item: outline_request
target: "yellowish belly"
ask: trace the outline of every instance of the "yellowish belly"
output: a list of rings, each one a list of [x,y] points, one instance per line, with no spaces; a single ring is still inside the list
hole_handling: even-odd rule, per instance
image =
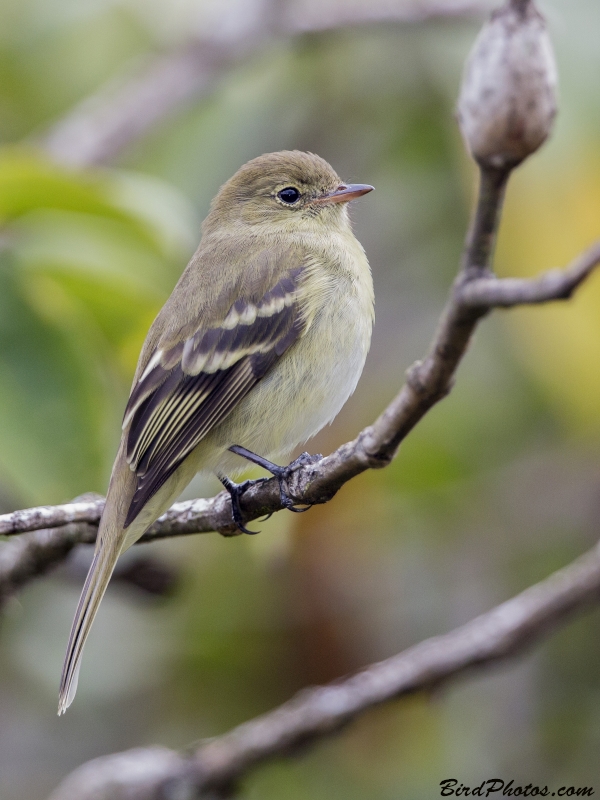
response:
[[[307,334],[297,342],[239,405],[198,447],[194,456],[199,470],[210,469],[219,473],[235,474],[247,466],[240,458],[226,451],[233,444],[238,444],[275,461],[312,436],[335,417],[354,390],[362,372],[370,343],[372,323],[370,309],[360,304],[358,298],[350,296],[339,302],[330,302],[317,314]]]

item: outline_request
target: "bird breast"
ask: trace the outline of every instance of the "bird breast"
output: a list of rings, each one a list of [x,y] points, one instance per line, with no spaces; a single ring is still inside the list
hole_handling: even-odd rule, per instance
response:
[[[331,252],[316,257],[309,262],[303,290],[308,298],[305,312],[310,321],[306,334],[299,339],[214,433],[223,445],[239,444],[272,460],[278,459],[315,434],[335,417],[354,390],[361,375],[370,343],[373,318],[373,291],[370,271],[364,250],[353,236],[350,244],[345,236],[341,242],[332,241]],[[228,453],[219,463],[218,469],[231,471],[232,463]]]

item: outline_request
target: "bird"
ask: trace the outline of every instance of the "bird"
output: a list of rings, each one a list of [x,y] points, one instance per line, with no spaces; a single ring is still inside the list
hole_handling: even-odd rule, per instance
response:
[[[197,472],[216,473],[231,496],[234,522],[245,533],[239,500],[248,483],[236,484],[231,477],[242,473],[249,460],[264,467],[280,480],[282,503],[292,510],[299,510],[285,492],[283,480],[298,462],[282,467],[275,463],[332,421],[356,387],[369,349],[374,318],[374,293],[371,271],[364,249],[353,234],[347,204],[374,189],[368,184],[345,184],[327,161],[312,153],[293,150],[260,155],[243,165],[219,190],[204,221],[199,246],[149,330],[140,354],[124,416],[121,440],[112,471],[93,556],[74,617],[61,676],[58,714],[65,713],[75,696],[84,645],[118,559],[178,497]]]

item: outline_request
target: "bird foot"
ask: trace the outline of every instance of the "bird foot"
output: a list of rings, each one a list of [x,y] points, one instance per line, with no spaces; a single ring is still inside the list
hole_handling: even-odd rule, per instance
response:
[[[313,455],[306,452],[302,453],[299,457],[286,466],[279,466],[252,452],[243,447],[237,445],[233,445],[228,449],[232,452],[260,466],[272,474],[278,480],[280,493],[280,501],[282,506],[295,513],[302,513],[310,509],[312,505],[298,507],[295,500],[288,494],[288,482],[294,471],[301,467],[309,465],[314,463],[322,458],[321,454]],[[253,483],[248,481],[244,483]]]
[[[241,497],[247,489],[254,485],[265,482],[265,478],[244,481],[238,484],[234,482],[225,476],[218,476],[221,482],[230,495],[231,499],[233,519],[238,529],[243,533],[250,535],[255,535],[261,531],[253,531],[245,527],[240,502]]]

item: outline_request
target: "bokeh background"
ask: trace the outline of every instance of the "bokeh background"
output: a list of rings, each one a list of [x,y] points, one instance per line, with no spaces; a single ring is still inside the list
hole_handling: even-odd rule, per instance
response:
[[[452,116],[462,65],[480,23],[473,17],[357,28],[276,40],[222,74],[212,93],[163,120],[104,169],[72,170],[54,163],[35,142],[78,102],[148,54],[176,47],[239,18],[245,3],[221,0],[2,0],[0,10],[0,509],[70,500],[84,491],[105,491],[131,376],[144,335],[197,243],[200,223],[217,188],[246,160],[266,151],[296,148],[318,152],[347,180],[373,183],[378,190],[351,208],[357,234],[366,248],[374,273],[377,318],[372,349],[359,388],[335,423],[310,444],[311,451],[328,452],[369,423],[399,389],[404,371],[427,348],[457,264],[476,181]],[[598,539],[600,505],[600,276],[595,276],[570,303],[499,313],[483,323],[459,373],[456,389],[412,432],[391,468],[357,478],[329,504],[303,515],[277,514],[256,537],[198,536],[133,550],[160,560],[176,578],[171,592],[157,598],[120,580],[109,589],[87,647],[77,700],[65,718],[55,717],[58,675],[90,548],[10,601],[0,627],[0,797],[4,800],[41,800],[79,763],[98,755],[153,742],[179,749],[270,709],[307,684],[324,682],[464,622],[568,562]],[[371,712],[337,737],[305,754],[262,767],[242,785],[245,800],[418,800],[438,796],[438,782],[450,776],[472,786],[494,776],[526,783],[600,786],[600,615],[593,610],[515,662]],[[600,6],[596,0],[544,0],[561,76],[560,113],[552,141],[513,175],[496,258],[500,274],[525,275],[566,263],[600,234]],[[210,495],[220,487],[197,479],[186,495]]]

